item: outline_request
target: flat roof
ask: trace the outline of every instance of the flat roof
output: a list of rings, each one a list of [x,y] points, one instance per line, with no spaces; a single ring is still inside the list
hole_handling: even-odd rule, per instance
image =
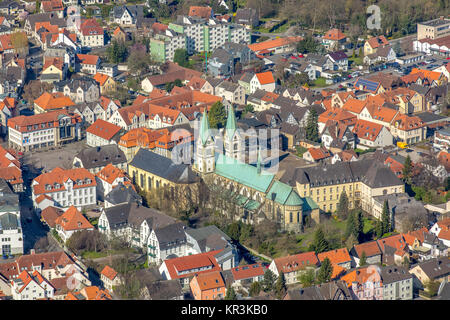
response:
[[[444,25],[450,23],[450,19],[443,19],[437,18],[439,19],[435,19],[420,23],[418,24],[429,26],[437,26]]]

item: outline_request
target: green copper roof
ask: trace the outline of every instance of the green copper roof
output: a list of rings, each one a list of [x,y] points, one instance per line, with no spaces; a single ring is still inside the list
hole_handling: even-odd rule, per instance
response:
[[[222,154],[216,154],[216,160],[215,173],[219,175],[242,184],[251,188],[265,193],[268,189],[274,177],[274,175],[267,172],[263,171],[259,175],[256,167],[239,161],[235,159],[226,156]]]
[[[234,111],[233,106],[231,105],[228,110],[227,120],[225,128],[227,133],[227,137],[230,139],[232,138],[237,127],[237,123]]]
[[[266,196],[267,199],[272,200],[272,195],[274,195],[274,201],[278,203],[283,205],[294,206],[299,206],[303,204],[303,202],[301,198],[295,191],[292,187],[283,183],[279,181],[275,181]]]
[[[203,114],[202,119],[200,126],[200,133],[199,133],[202,144],[205,145],[210,135],[209,132],[209,126],[208,119],[206,111],[206,107],[205,110]]]
[[[261,205],[262,204],[254,200],[250,200],[244,205],[244,209],[250,210],[252,211],[258,209]]]
[[[319,208],[318,206],[312,198],[308,197],[304,197],[303,200],[304,200],[303,211],[307,211],[314,210]]]

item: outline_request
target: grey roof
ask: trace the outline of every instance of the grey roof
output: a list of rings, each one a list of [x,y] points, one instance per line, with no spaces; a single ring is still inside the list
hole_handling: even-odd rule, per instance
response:
[[[119,185],[112,189],[105,197],[105,201],[107,201],[113,205],[117,205],[119,204],[135,202],[142,203],[142,199],[133,188],[130,184],[125,186],[121,183],[119,183]]]
[[[399,266],[384,266],[386,267],[381,267],[381,276],[383,285],[405,280],[410,279],[414,276],[413,275],[409,273],[407,269],[403,267]]]
[[[122,228],[128,225],[130,225],[135,228],[139,228],[143,221],[146,220],[149,225],[150,229],[155,230],[155,229],[164,227],[170,224],[175,223],[175,219],[157,210],[134,203],[127,203],[104,209],[110,228],[113,230]]]
[[[129,165],[133,166],[175,183],[182,184],[188,184],[197,182],[199,178],[192,170],[190,166],[186,164],[176,164],[169,158],[160,155],[148,150],[141,148],[134,157]]]
[[[136,270],[135,276],[140,283],[144,285],[150,284],[156,281],[162,280],[162,277],[157,267],[155,266],[151,266],[150,264],[149,268]]]
[[[250,82],[254,75],[254,73],[250,72],[245,72],[239,80],[240,81],[244,82],[245,83],[250,83]]]
[[[223,64],[225,64],[233,60],[233,56],[224,49],[222,48],[217,48],[213,53],[211,56],[210,60],[215,60]]]
[[[0,231],[3,230],[13,230],[18,228],[19,226],[18,217],[14,214],[10,213],[7,213],[0,215]]]
[[[437,300],[450,300],[450,283],[448,282],[442,282],[438,293],[438,297]]]
[[[251,20],[256,19],[258,19],[258,17],[256,9],[250,8],[240,8],[239,10],[238,8],[235,17],[235,22],[238,23],[242,23],[251,24]]]
[[[447,257],[443,257],[439,258],[434,258],[424,262],[418,264],[425,274],[432,280],[445,276],[450,274],[450,259]]]
[[[48,21],[53,25],[58,25],[58,27],[64,27],[68,24],[64,18],[58,18],[56,14],[49,12],[51,13],[40,13],[34,14],[27,16],[26,20],[28,20],[30,24],[32,31],[33,29],[34,31],[36,22],[43,22]]]
[[[335,281],[309,287],[305,288],[299,288],[288,290],[289,295],[292,300],[339,300],[337,299],[346,300],[352,300],[352,297],[348,288],[344,282],[339,280],[340,281]]]
[[[431,112],[421,112],[423,113],[414,114],[418,117],[425,123],[429,123],[442,121],[449,120],[449,117],[447,117],[440,115],[435,114]]]
[[[14,212],[19,211],[19,198],[18,194],[14,193],[11,187],[8,182],[7,183],[5,179],[0,179],[0,213],[10,212]]]
[[[326,164],[318,166],[303,168],[297,168],[292,172],[286,173],[281,177],[280,181],[295,187],[297,182],[304,184],[309,184],[313,186],[331,185],[354,181],[361,181],[373,188],[378,188],[399,185],[403,184],[388,167],[372,159],[366,159],[352,162],[340,162],[333,164]]]
[[[115,6],[113,10],[113,14],[115,18],[120,18],[127,9],[132,16],[132,17],[137,18],[143,18],[143,6],[131,5],[125,5],[123,6]]]
[[[222,81],[224,82],[220,83],[218,87],[225,89],[225,90],[230,92],[234,92],[239,88],[239,84],[234,83],[229,81]]]
[[[173,280],[169,280],[157,281],[146,285],[151,300],[168,300],[177,299],[183,295],[182,288],[179,279],[175,279]]]
[[[68,86],[71,91],[72,92],[76,92],[77,89],[80,88],[84,91],[86,91],[92,86],[99,87],[99,84],[92,78],[84,76],[76,78],[73,78],[69,80],[64,80],[54,84],[56,90],[60,91],[64,91],[64,86]]]
[[[333,52],[329,53],[329,55],[333,60],[337,61],[341,60],[348,59],[347,55],[346,55],[345,51],[335,51],[337,52]]]
[[[95,147],[87,148],[80,151],[76,156],[76,158],[80,159],[82,163],[84,168],[89,169],[100,167],[103,167],[110,163],[114,165],[122,164],[127,162],[125,155],[122,150],[120,150],[117,144],[111,144],[109,145],[99,146]]]
[[[169,248],[179,244],[186,243],[186,235],[184,231],[185,226],[181,223],[174,223],[161,228],[155,229],[155,233],[158,240],[159,244],[161,250],[165,250]]]
[[[228,246],[231,241],[230,237],[213,225],[208,226],[196,229],[189,228],[185,230],[186,233],[197,241],[201,247],[202,252],[206,251],[217,250],[222,249]]]
[[[206,77],[205,79],[211,86],[215,88],[216,87],[220,84],[223,80],[219,78],[210,77]]]

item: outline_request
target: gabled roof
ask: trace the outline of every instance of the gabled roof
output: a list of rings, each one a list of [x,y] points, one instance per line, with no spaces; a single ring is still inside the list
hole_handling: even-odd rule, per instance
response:
[[[99,61],[99,56],[95,55],[85,54],[78,54],[76,55],[79,60],[81,64],[93,65],[97,65]]]
[[[332,29],[330,29],[323,37],[324,39],[336,41],[341,40],[346,38],[346,35],[336,28]]]
[[[169,273],[171,279],[177,279],[190,277],[192,276],[213,271],[220,271],[221,269],[216,260],[215,255],[221,252],[223,249],[219,250],[216,250],[203,253],[186,256],[171,259],[163,260],[166,266]],[[202,271],[190,271],[193,270],[199,269],[202,268],[206,268]]]
[[[312,158],[316,161],[327,158],[331,157],[331,153],[325,147],[315,148],[311,147],[313,148],[309,148],[308,151]]]
[[[196,275],[194,278],[197,282],[199,287],[202,291],[206,290],[210,290],[216,288],[220,288],[225,287],[225,284],[220,271],[214,271],[210,272],[207,272]]]
[[[102,73],[96,73],[93,78],[96,81],[102,86],[106,83],[107,80],[111,78],[107,75]]]
[[[287,273],[305,269],[307,267],[316,267],[320,265],[320,263],[315,253],[313,252],[305,252],[307,253],[302,253],[290,256],[291,255],[274,259],[273,261],[279,273],[284,272],[282,273]]]
[[[353,129],[353,133],[355,133],[358,137],[360,139],[375,141],[383,128],[383,125],[371,122],[365,120],[359,119],[356,123]]]
[[[189,12],[188,15],[191,16],[204,18],[206,19],[211,18],[212,14],[212,8],[208,6],[192,6],[189,8]]]
[[[109,141],[122,129],[121,127],[101,119],[97,119],[93,124],[86,129],[86,132],[94,135]]]
[[[75,105],[75,103],[69,98],[71,97],[64,96],[64,94],[60,92],[56,92],[52,93],[44,92],[41,96],[34,101],[34,103],[38,105],[40,107],[45,110],[58,109],[60,109]]]
[[[57,167],[49,172],[41,174],[33,180],[33,184],[32,186],[34,194],[36,195],[48,193],[65,190],[64,183],[70,179],[73,183],[73,188],[84,188],[89,187],[96,186],[96,183],[94,175],[84,168],[76,168],[64,170],[58,167]],[[79,182],[80,184],[76,183]]]
[[[254,263],[256,264],[238,266],[231,269],[232,274],[235,281],[239,280],[252,278],[260,276],[263,276],[265,273],[265,267],[260,263]]]
[[[351,261],[351,258],[347,248],[342,248],[340,249],[330,250],[330,251],[319,253],[317,256],[321,263],[326,258],[328,258],[332,264],[338,264],[345,263]]]
[[[379,247],[377,241],[370,241],[361,244],[355,245],[353,248],[356,253],[358,258],[361,258],[363,252],[364,252],[367,258],[373,256],[379,255],[383,254]]]
[[[61,216],[64,212],[65,211],[61,209],[53,206],[50,206],[41,211],[41,218],[47,223],[50,228],[54,228],[56,225],[55,221],[56,223],[57,218]],[[43,196],[45,195],[40,195]]]
[[[367,42],[372,48],[378,48],[379,46],[388,45],[389,45],[389,43],[387,39],[386,39],[384,35],[379,35],[381,36],[376,36],[368,39]]]
[[[105,265],[105,266],[101,272],[101,274],[108,278],[109,279],[113,281],[116,277],[118,273],[114,269],[107,265]]]
[[[90,229],[95,229],[92,225],[81,213],[75,206],[71,206],[60,216],[55,220],[55,225],[60,225],[63,230],[68,231],[76,231]]]
[[[298,37],[292,36],[294,37],[289,37],[274,39],[248,45],[248,46],[252,51],[257,52],[261,51],[265,49],[269,50],[272,49],[301,41],[304,38],[297,36]]]
[[[256,73],[256,76],[260,84],[263,85],[273,83],[275,82],[273,75],[271,71],[266,71],[268,72]]]

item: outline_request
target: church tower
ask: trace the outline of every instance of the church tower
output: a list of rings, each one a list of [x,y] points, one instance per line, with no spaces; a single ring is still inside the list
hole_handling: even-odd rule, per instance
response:
[[[215,166],[215,144],[210,132],[207,114],[206,107],[202,117],[202,118],[199,130],[199,134],[196,143],[196,157],[194,165],[194,169],[199,172],[203,174],[210,173],[214,172]]]
[[[244,161],[244,155],[243,148],[242,137],[237,129],[237,122],[233,107],[231,105],[228,109],[227,121],[226,123],[224,137],[224,143],[225,155],[231,158],[236,159],[240,161]]]

